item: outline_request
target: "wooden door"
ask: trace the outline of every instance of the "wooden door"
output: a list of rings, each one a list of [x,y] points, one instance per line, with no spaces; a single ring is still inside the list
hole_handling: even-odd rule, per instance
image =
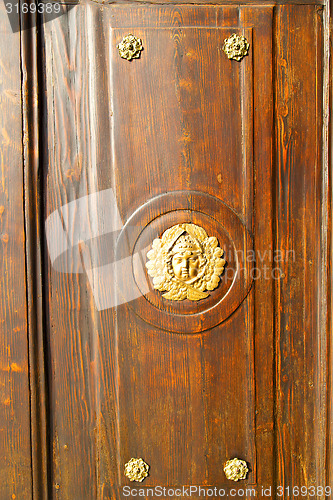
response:
[[[192,498],[201,498],[198,488],[244,498],[269,492],[270,498],[297,498],[295,487],[303,488],[303,497],[311,498],[313,488],[329,486],[328,390],[328,260],[327,101],[324,90],[327,78],[325,8],[318,3],[275,5],[255,4],[158,4],[85,2],[65,8],[61,16],[39,16],[39,31],[23,31],[24,134],[31,140],[26,149],[26,196],[27,266],[38,269],[39,277],[26,276],[36,284],[29,292],[30,349],[31,383],[33,492],[36,498],[87,499],[124,499],[131,488],[149,498],[150,492],[166,487],[165,498],[187,497],[182,488],[191,488]],[[118,44],[130,33],[143,43],[140,56],[129,61],[121,57]],[[123,470],[131,458],[142,458],[150,470],[142,482],[131,482]],[[227,478],[223,466],[234,457],[245,461],[248,469],[245,479],[235,482]],[[232,34],[248,44],[241,60],[229,59],[224,48]],[[174,258],[177,246],[196,256],[195,264],[178,276]],[[33,304],[38,293],[42,302]],[[37,241],[39,252],[32,254]],[[30,153],[39,150],[38,159]]]

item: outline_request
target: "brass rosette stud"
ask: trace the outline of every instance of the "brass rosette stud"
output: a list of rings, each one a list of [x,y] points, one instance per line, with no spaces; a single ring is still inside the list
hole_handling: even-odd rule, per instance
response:
[[[185,299],[196,301],[209,297],[209,292],[217,288],[226,263],[222,257],[224,252],[218,245],[218,239],[213,236],[209,237],[203,228],[194,224],[183,223],[175,225],[165,231],[160,238],[156,238],[152,244],[152,248],[147,254],[148,261],[146,265],[149,274],[153,279],[153,285],[155,289],[167,292],[162,295],[165,299],[180,301]]]
[[[237,481],[245,479],[249,470],[246,462],[237,458],[233,458],[235,459],[228,460],[225,465],[224,467],[224,471],[227,478],[228,479],[233,481]]]
[[[136,37],[132,34],[129,34],[123,38],[121,42],[117,46],[118,50],[121,57],[129,61],[136,58],[140,58],[140,54],[143,49],[142,40]]]
[[[224,40],[224,44],[223,49],[228,58],[233,60],[240,61],[248,54],[249,44],[245,37],[241,35],[238,35],[234,33],[228,38]]]
[[[131,458],[128,463],[125,464],[125,468],[124,472],[125,476],[129,478],[131,482],[132,481],[136,481],[141,482],[148,476],[149,466],[148,464],[144,462],[142,458]]]

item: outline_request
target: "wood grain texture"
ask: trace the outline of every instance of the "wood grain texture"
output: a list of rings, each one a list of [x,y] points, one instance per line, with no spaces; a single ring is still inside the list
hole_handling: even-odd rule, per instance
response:
[[[276,246],[294,252],[294,257],[283,264],[285,279],[277,281],[276,382],[277,484],[325,485],[326,374],[327,314],[326,308],[327,242],[327,231],[324,224],[327,219],[327,192],[325,188],[325,173],[327,165],[322,166],[322,145],[321,141],[322,121],[322,12],[314,7],[281,7],[277,10],[275,43],[276,65],[276,155],[277,173],[276,196]],[[313,68],[304,79],[304,73],[309,66]]]
[[[45,216],[82,197],[87,216],[83,219],[79,210],[62,210],[62,227],[52,236],[57,242],[65,230],[69,243],[82,249],[75,256],[68,254],[66,273],[49,264],[47,277],[48,327],[53,496],[60,499],[121,498],[120,486],[130,484],[123,475],[123,464],[133,456],[142,456],[152,467],[144,485],[227,484],[220,464],[235,455],[250,462],[249,483],[263,485],[324,485],[326,463],[327,295],[327,189],[322,154],[322,10],[315,5],[262,6],[94,4],[87,1],[43,26],[45,105],[41,124],[46,131],[44,203]],[[140,319],[128,304],[98,311],[83,267],[94,267],[100,256],[114,251],[114,240],[89,242],[108,222],[96,218],[97,205],[87,195],[112,188],[123,224],[140,208],[147,210],[146,219],[166,217],[164,224],[177,222],[177,197],[173,197],[169,214],[150,212],[148,199],[174,190],[189,191],[186,217],[203,222],[203,215],[196,215],[190,195],[191,190],[207,193],[228,204],[253,235],[260,274],[246,299],[226,321],[202,334],[177,334]],[[226,35],[236,30],[251,38],[251,54],[240,64],[228,61],[220,50]],[[143,39],[145,48],[139,60],[129,63],[119,58],[115,46],[130,30]],[[274,250],[279,250],[283,258],[274,262]],[[168,311],[185,308],[189,305],[168,306]],[[200,211],[208,211],[204,201]]]
[[[253,120],[252,116],[253,98],[251,61],[246,60],[242,66],[234,65],[214,53],[214,47],[222,45],[227,34],[218,30],[180,28],[176,30],[137,30],[138,36],[147,41],[147,50],[151,56],[128,68],[115,58],[113,73],[114,77],[115,163],[117,195],[121,215],[126,221],[128,210],[132,211],[150,196],[175,189],[193,189],[217,196],[234,209],[252,230],[253,210]],[[118,346],[121,362],[119,366],[120,400],[120,462],[124,463],[131,450],[142,450],[150,463],[156,463],[160,452],[159,444],[163,434],[166,465],[146,480],[146,484],[189,484],[193,483],[222,484],[225,480],[219,464],[235,454],[248,457],[252,471],[251,481],[256,481],[256,464],[250,457],[253,452],[254,398],[256,382],[253,370],[253,298],[252,294],[235,316],[203,337],[200,343],[195,344],[195,337],[166,336],[163,331],[158,335],[142,323],[135,326],[135,318],[123,308],[118,311]],[[258,136],[271,138],[272,114],[268,105],[268,119],[256,123]],[[136,371],[144,377],[144,386],[149,389],[149,398],[143,402],[135,394]],[[265,45],[271,34],[271,9],[267,8],[265,21],[268,25],[267,32],[256,30],[257,38],[265,37],[257,47]],[[269,78],[270,58],[267,66],[260,66],[261,70],[269,76],[262,82],[268,101],[272,91]],[[177,425],[181,425],[180,441],[174,442],[169,428],[164,431],[164,420],[173,422],[173,433],[177,432]],[[179,401],[199,410],[178,416]],[[166,372],[170,379],[159,396],[158,383]],[[149,355],[150,372],[146,375],[147,355],[155,352],[159,361],[157,365]],[[262,155],[257,168],[266,168],[272,160]],[[169,69],[160,71],[159,53],[164,53],[164,63]],[[247,15],[248,26],[256,23],[250,11]],[[115,30],[113,45],[123,36]],[[265,222],[260,218],[261,232],[267,233]],[[121,103],[128,103],[127,114],[122,113]],[[270,329],[263,328],[259,335],[269,336]],[[245,389],[237,402],[232,396]],[[153,434],[162,436],[152,445]],[[139,352],[133,349],[133,334]],[[261,340],[258,344],[258,354],[264,344]],[[269,368],[261,371],[269,378]],[[235,359],[244,359],[241,367]],[[264,385],[269,393],[269,385],[265,379]],[[121,14],[125,17],[129,14],[125,9]],[[141,124],[140,118],[143,114],[146,120]],[[177,202],[169,208],[177,210]],[[150,421],[151,414],[155,415],[154,423]],[[127,86],[119,85],[127,79]],[[132,414],[137,416],[131,424]]]
[[[49,472],[50,449],[48,435],[49,430],[47,372],[48,348],[46,340],[46,325],[45,321],[48,310],[43,287],[43,249],[45,241],[42,200],[42,177],[40,173],[40,169],[43,147],[43,134],[39,131],[41,102],[39,88],[38,51],[37,19],[34,14],[21,15],[21,46],[23,141],[24,175],[25,228],[26,240],[27,292],[27,303],[29,342],[30,409],[31,413],[31,449],[33,497],[41,500],[48,498],[50,493]]]
[[[48,280],[50,368],[50,406],[52,418],[50,433],[53,449],[52,487],[54,498],[78,499],[103,497],[104,493],[98,492],[99,455],[104,453],[108,456],[116,447],[116,431],[113,425],[115,403],[110,400],[110,406],[103,410],[108,417],[105,424],[101,410],[102,401],[100,394],[109,375],[100,363],[99,338],[104,338],[112,328],[109,318],[103,321],[96,312],[91,291],[83,274],[74,274],[79,270],[77,261],[70,263],[72,274],[61,273],[50,266]],[[90,193],[98,191],[106,185],[110,175],[108,168],[111,160],[108,144],[109,128],[107,83],[104,67],[105,56],[103,44],[103,35],[92,29],[95,18],[99,19],[100,11],[95,8],[82,9],[77,8],[53,22],[44,24],[46,77],[44,120],[48,146],[45,156],[45,198],[46,216],[67,203]],[[74,241],[83,226],[79,214],[73,213],[74,221],[64,220],[74,231],[67,236]],[[112,346],[108,346],[107,356],[111,359]],[[93,219],[85,230],[89,233],[93,224]],[[54,242],[62,235],[54,233]],[[98,96],[95,90],[98,81]]]
[[[0,360],[0,495],[2,499],[32,498],[32,481],[30,429],[29,386],[28,338],[27,321],[24,214],[23,169],[20,48],[20,33],[12,33],[5,6],[0,5],[0,28],[2,43],[0,49],[1,121],[0,145],[1,153],[0,216],[1,277],[0,296],[0,323],[1,327]]]
[[[231,6],[232,4],[236,8],[245,5],[262,6],[264,3],[257,0],[243,0],[239,2],[236,0],[216,0],[213,2],[210,0],[193,0],[189,2],[188,0],[171,0],[167,1],[161,0],[83,0],[69,0],[60,2],[65,5],[76,5],[84,3],[87,1],[92,1],[97,2],[102,5],[109,5],[114,6],[118,5],[122,7],[126,4],[126,8],[142,6],[144,8],[155,5],[162,6],[175,6],[179,5],[183,7],[187,5],[194,5],[198,6],[205,5],[210,7],[216,5]],[[272,0],[265,2],[264,6],[287,5],[325,5],[329,2],[325,0]]]
[[[219,197],[235,211],[251,231],[258,231],[258,250],[264,250],[271,241],[271,194],[256,201],[262,209],[253,220],[253,180],[256,176],[270,189],[272,110],[271,42],[272,8],[253,9],[176,7],[141,11],[88,5],[73,10],[63,17],[44,25],[47,111],[44,117],[49,139],[48,168],[45,198],[47,214],[67,203],[92,192],[112,187],[117,194],[118,207],[123,222],[150,197],[175,189],[194,189]],[[261,280],[232,318],[206,335],[176,335],[153,328],[140,319],[125,305],[118,308],[117,315],[111,310],[95,312],[92,296],[84,276],[58,273],[50,267],[49,274],[52,433],[54,444],[54,494],[61,499],[84,495],[118,498],[118,486],[124,484],[123,465],[131,456],[142,455],[154,471],[145,484],[226,483],[220,463],[235,455],[247,459],[251,467],[251,482],[269,483],[272,468],[256,467],[255,440],[259,443],[260,461],[272,463],[272,448],[268,445],[272,430],[272,348],[271,335],[272,311],[267,307],[255,314],[255,295],[268,297],[272,287]],[[228,61],[220,49],[229,30],[256,25],[254,44],[257,58],[256,77],[266,74],[259,87],[253,85],[252,53],[241,66]],[[145,41],[145,50],[140,60],[130,64],[120,59],[115,50],[116,43],[131,26]],[[254,314],[267,317],[267,324],[258,330],[255,351],[253,334]],[[80,222],[74,213],[74,222],[63,221],[75,231],[68,237],[75,242]],[[253,169],[253,137],[261,147],[256,150],[256,175]],[[253,121],[254,101],[259,111]],[[262,45],[267,47],[263,57],[259,57]],[[94,207],[89,207],[92,225]]]
[[[266,450],[274,448],[273,430],[274,426],[273,408],[274,378],[273,374],[274,356],[273,344],[274,340],[274,287],[273,283],[279,273],[275,270],[276,266],[274,259],[276,248],[273,241],[274,226],[273,213],[273,175],[274,170],[273,149],[273,59],[273,43],[271,35],[274,24],[273,19],[273,9],[265,6],[254,10],[247,8],[242,9],[240,19],[241,23],[254,26],[253,34],[253,58],[255,62],[253,79],[254,83],[254,132],[253,159],[255,167],[254,175],[255,179],[253,213],[254,211],[253,224],[254,244],[257,258],[258,278],[255,282],[254,312],[255,316],[254,339],[254,357],[256,392],[256,448],[258,456],[258,484],[265,485],[272,485],[274,481],[274,454],[267,454]]]
[[[330,2],[324,10],[324,49],[325,53],[324,90],[324,131],[323,135],[324,153],[324,165],[327,165],[328,175],[328,189],[329,193],[328,200],[328,222],[329,254],[328,277],[328,306],[329,310],[327,327],[328,335],[328,346],[327,365],[328,369],[327,384],[327,420],[326,439],[327,443],[326,464],[326,484],[333,484],[333,375],[332,364],[333,360],[332,323],[333,300],[332,291],[333,276],[332,273],[333,251],[332,212],[332,194],[333,164],[332,147],[333,143],[332,126],[332,118],[331,113],[333,98],[333,90],[332,86],[333,80],[333,70],[331,54],[332,40],[332,35],[331,24],[332,2]]]

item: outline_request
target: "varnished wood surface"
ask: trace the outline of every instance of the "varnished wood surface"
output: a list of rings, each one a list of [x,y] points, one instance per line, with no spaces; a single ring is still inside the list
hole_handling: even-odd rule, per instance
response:
[[[277,12],[275,44],[276,66],[276,202],[276,248],[292,249],[296,256],[284,264],[284,279],[276,283],[277,304],[276,343],[276,426],[277,482],[304,485],[326,484],[325,468],[326,460],[326,404],[327,336],[326,284],[327,262],[327,231],[323,225],[327,212],[327,193],[324,188],[327,165],[322,166],[322,79],[323,57],[321,12],[307,7],[280,7]],[[309,65],[314,69],[304,78],[304,73]]]
[[[0,296],[0,468],[0,498],[5,499],[30,499],[32,495],[32,482],[30,426],[28,340],[26,293],[25,240],[23,174],[21,74],[20,61],[20,33],[12,33],[4,3],[0,8],[0,27],[2,42],[0,49],[1,122],[0,144],[1,160],[0,204],[0,265],[1,273]]]
[[[331,16],[333,4],[332,0],[324,12],[324,61],[325,65],[324,76],[324,129],[323,138],[324,146],[323,165],[327,165],[328,199],[328,214],[327,218],[328,224],[328,255],[327,284],[328,314],[327,329],[328,335],[327,348],[327,417],[326,440],[326,481],[329,485],[333,483],[333,384],[332,369],[333,353],[332,330],[332,319],[333,305],[332,286],[333,282],[332,277],[333,249],[332,214],[332,180],[333,164],[332,147],[333,143],[331,111],[333,100],[333,91],[332,87],[333,79],[333,70],[331,54],[332,40],[332,32],[326,28],[331,25]]]
[[[48,214],[65,204],[88,193],[112,187],[117,194],[118,206],[123,222],[152,196],[176,189],[193,189],[214,195],[231,207],[256,237],[257,250],[263,251],[272,244],[272,195],[271,191],[272,161],[272,7],[260,9],[225,7],[147,9],[143,12],[87,6],[86,10],[78,8],[51,24],[45,24],[46,87],[48,112],[45,116],[50,144],[45,201]],[[78,498],[83,495],[118,499],[118,485],[129,484],[123,476],[123,464],[133,456],[142,456],[151,465],[151,474],[144,484],[226,484],[220,463],[235,455],[248,460],[251,468],[250,483],[271,484],[273,469],[273,321],[272,282],[259,281],[241,307],[225,323],[203,335],[178,335],[152,327],[140,319],[125,305],[118,308],[117,315],[111,310],[96,313],[92,295],[84,275],[65,275],[49,268],[50,346],[52,367],[51,398],[54,451],[54,492],[58,498],[71,498],[73,487]],[[213,47],[221,47],[230,27],[255,27],[253,46],[258,64],[253,75],[252,54],[240,66],[229,61]],[[121,60],[115,50],[116,44],[132,25],[145,41],[145,51],[140,59],[131,63]],[[253,188],[253,159],[260,187]],[[259,307],[263,300],[269,301],[264,309]],[[78,219],[72,230],[80,231]],[[254,329],[257,320],[262,328]],[[254,202],[254,189],[259,193]]]
[[[240,16],[240,23],[249,24],[255,26],[253,43],[254,51],[254,61],[262,61],[254,64],[253,84],[254,88],[254,120],[253,155],[255,183],[254,188],[253,221],[254,245],[258,256],[265,256],[256,264],[263,276],[265,267],[269,273],[274,273],[275,264],[265,251],[270,248],[274,249],[273,239],[274,223],[272,215],[274,204],[272,182],[274,178],[273,117],[273,104],[274,100],[273,87],[274,83],[273,79],[274,71],[272,54],[273,50],[273,41],[270,36],[271,30],[274,26],[274,9],[264,8],[251,10],[244,8]],[[274,450],[274,419],[273,415],[274,385],[274,351],[272,347],[274,336],[274,295],[272,279],[259,279],[255,282],[254,319],[254,358],[256,393],[255,411],[256,415],[256,432],[257,468],[258,484],[274,484],[274,463],[276,459],[274,452],[270,454],[267,450]],[[258,41],[264,39],[264,44]]]
[[[29,347],[30,405],[31,421],[31,453],[33,497],[42,500],[46,499],[50,496],[49,465],[50,457],[48,409],[47,365],[48,355],[48,346],[45,340],[46,332],[47,305],[45,298],[44,262],[45,254],[43,250],[45,244],[43,207],[40,202],[42,198],[42,182],[43,178],[40,174],[40,167],[43,163],[43,145],[45,145],[43,130],[40,130],[39,121],[43,103],[42,96],[39,92],[40,82],[40,74],[38,66],[38,32],[36,15],[27,14],[21,16],[21,30],[22,118],[24,173],[24,197],[25,219],[27,282],[27,308]]]
[[[234,0],[193,0],[190,2],[187,0],[172,0],[168,1],[160,0],[105,0],[107,1],[99,0],[91,0],[102,5],[120,6],[121,7],[134,8],[152,6],[156,5],[160,6],[165,5],[175,6],[180,5],[180,6],[193,5],[202,6],[206,5],[211,7],[215,5],[232,5],[236,7],[245,5],[260,6],[291,5],[325,5],[329,3],[325,0],[271,0],[267,1],[249,0],[244,0],[240,1]],[[63,1],[60,3],[70,5],[83,4],[90,0],[69,0],[67,1]]]
[[[254,237],[255,248],[263,254],[267,248],[295,251],[295,258],[283,264],[285,277],[281,281],[257,280],[247,298],[228,320],[205,334],[179,335],[150,326],[125,305],[113,310],[97,311],[88,279],[77,259],[68,274],[54,270],[49,262],[44,288],[45,333],[49,386],[49,423],[32,408],[33,430],[46,423],[53,451],[47,450],[51,465],[51,480],[49,497],[62,499],[121,498],[118,486],[129,483],[123,476],[123,463],[133,456],[142,456],[151,465],[151,474],[144,484],[225,484],[220,463],[236,454],[250,463],[249,483],[296,485],[324,484],[327,459],[326,441],[326,308],[326,234],[321,228],[327,206],[321,151],[322,53],[321,11],[315,6],[248,7],[231,6],[143,6],[86,4],[43,26],[40,49],[44,104],[40,123],[44,132],[42,202],[28,183],[37,178],[36,171],[25,177],[32,217],[42,208],[45,217],[70,201],[111,187],[115,190],[123,222],[152,196],[177,188],[202,190],[226,202],[240,217]],[[252,29],[251,54],[242,66],[226,61],[217,63],[211,48],[223,41],[222,29]],[[129,63],[117,59],[114,47],[122,32],[134,27],[147,43],[140,60]],[[15,215],[18,227],[23,228],[22,173],[15,183]],[[44,332],[32,323],[43,316],[30,291],[29,318],[34,341]],[[71,230],[69,241],[80,240],[80,221],[74,213],[74,223],[63,221]],[[94,207],[88,206],[89,218],[84,237],[95,234]],[[42,367],[38,342],[30,345],[34,367]],[[25,444],[19,452],[29,449],[26,412],[17,410],[23,421]],[[15,253],[15,269],[24,269],[24,247],[20,239],[21,253]],[[28,238],[38,238],[38,218],[28,223]],[[41,257],[27,254],[27,264],[39,266]],[[23,483],[28,499],[31,494],[30,475]],[[28,392],[26,371],[19,403]],[[11,477],[25,466],[16,461]],[[4,449],[13,450],[14,432]],[[27,352],[26,334],[19,353]],[[36,436],[45,452],[44,435]],[[14,283],[15,290],[22,290],[22,280]],[[94,258],[88,245],[86,262]],[[38,165],[31,150],[30,165]],[[34,456],[46,464],[37,448]],[[47,388],[39,387],[35,394],[42,394]],[[262,265],[273,266],[268,257]]]

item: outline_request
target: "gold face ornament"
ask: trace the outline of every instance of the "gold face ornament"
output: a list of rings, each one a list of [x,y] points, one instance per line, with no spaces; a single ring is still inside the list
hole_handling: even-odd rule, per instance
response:
[[[160,238],[156,238],[152,244],[152,248],[147,254],[148,260],[146,264],[149,274],[153,279],[153,287],[160,291],[167,291],[162,296],[169,300],[181,300],[188,299],[194,301],[200,300],[209,296],[209,292],[217,287],[226,262],[222,259],[223,251],[218,245],[217,237],[209,237],[204,229],[197,225],[184,223],[173,226],[165,231]]]

